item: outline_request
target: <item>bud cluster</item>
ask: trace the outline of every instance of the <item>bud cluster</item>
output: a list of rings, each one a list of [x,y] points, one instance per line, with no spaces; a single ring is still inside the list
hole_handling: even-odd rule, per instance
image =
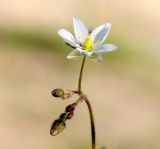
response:
[[[75,110],[77,104],[75,103],[72,104],[67,106],[65,112],[60,115],[59,118],[60,119],[55,120],[52,124],[50,131],[50,133],[53,137],[54,136],[58,134],[63,131],[66,126],[66,123],[65,123],[67,119],[68,119],[68,120],[72,118],[74,114],[74,110]]]

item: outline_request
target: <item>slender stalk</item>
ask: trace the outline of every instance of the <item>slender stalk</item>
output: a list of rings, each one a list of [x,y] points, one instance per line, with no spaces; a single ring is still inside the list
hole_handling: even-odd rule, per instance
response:
[[[81,85],[83,72],[85,62],[86,58],[86,56],[84,56],[83,59],[81,67],[79,77],[78,88],[78,92],[80,95],[82,91],[81,90]]]
[[[96,139],[95,126],[93,113],[92,108],[90,102],[86,96],[85,100],[86,104],[87,104],[90,115],[90,119],[91,129],[92,143],[92,149],[96,149]]]
[[[86,101],[85,102],[87,105],[89,112],[90,118],[91,130],[92,144],[92,149],[96,149],[96,139],[95,126],[93,113],[92,108],[90,102],[86,96],[82,93],[81,87],[83,72],[84,66],[86,58],[86,56],[84,56],[83,59],[80,71],[79,78],[78,87],[78,91],[77,93],[82,97],[84,97],[82,98]],[[79,102],[81,99],[78,100],[78,101]]]

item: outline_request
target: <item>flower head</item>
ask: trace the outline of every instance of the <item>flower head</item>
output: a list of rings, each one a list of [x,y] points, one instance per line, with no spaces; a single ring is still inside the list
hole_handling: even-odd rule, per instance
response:
[[[87,56],[94,60],[100,61],[102,60],[101,53],[106,52],[112,51],[116,49],[117,48],[115,45],[111,44],[103,44],[108,34],[111,27],[111,24],[109,23],[104,24],[99,26],[92,31],[90,31],[82,21],[77,17],[73,17],[73,21],[74,31],[75,36],[74,36],[68,31],[64,29],[62,29],[58,30],[58,34],[63,38],[66,44],[74,49],[74,50],[66,57],[70,59],[74,59],[78,58],[82,56]]]

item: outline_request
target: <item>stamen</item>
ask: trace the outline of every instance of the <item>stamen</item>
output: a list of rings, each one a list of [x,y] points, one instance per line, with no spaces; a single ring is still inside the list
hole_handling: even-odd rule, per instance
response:
[[[84,41],[82,46],[84,50],[88,51],[88,52],[92,51],[93,47],[92,45],[92,41],[90,37],[88,37],[88,39],[87,37],[85,41]]]

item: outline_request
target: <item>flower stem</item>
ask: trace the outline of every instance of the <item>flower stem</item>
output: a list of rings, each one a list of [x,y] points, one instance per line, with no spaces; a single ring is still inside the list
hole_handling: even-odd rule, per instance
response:
[[[84,66],[86,58],[86,56],[84,56],[83,59],[80,71],[79,77],[78,88],[78,92],[77,93],[81,96],[79,97],[84,97],[82,98],[86,101],[85,102],[87,105],[89,111],[90,117],[91,132],[92,142],[92,149],[96,149],[96,139],[95,126],[93,113],[92,108],[90,102],[87,97],[87,96],[83,94],[81,88],[82,78]]]
[[[79,76],[78,89],[78,93],[81,94],[82,93],[81,89],[81,85],[83,72],[85,62],[86,58],[86,56],[84,56],[83,59],[81,67]]]
[[[95,126],[93,113],[92,108],[90,102],[86,96],[85,100],[86,104],[87,104],[90,115],[90,119],[91,129],[92,143],[92,149],[96,149],[96,139]]]

